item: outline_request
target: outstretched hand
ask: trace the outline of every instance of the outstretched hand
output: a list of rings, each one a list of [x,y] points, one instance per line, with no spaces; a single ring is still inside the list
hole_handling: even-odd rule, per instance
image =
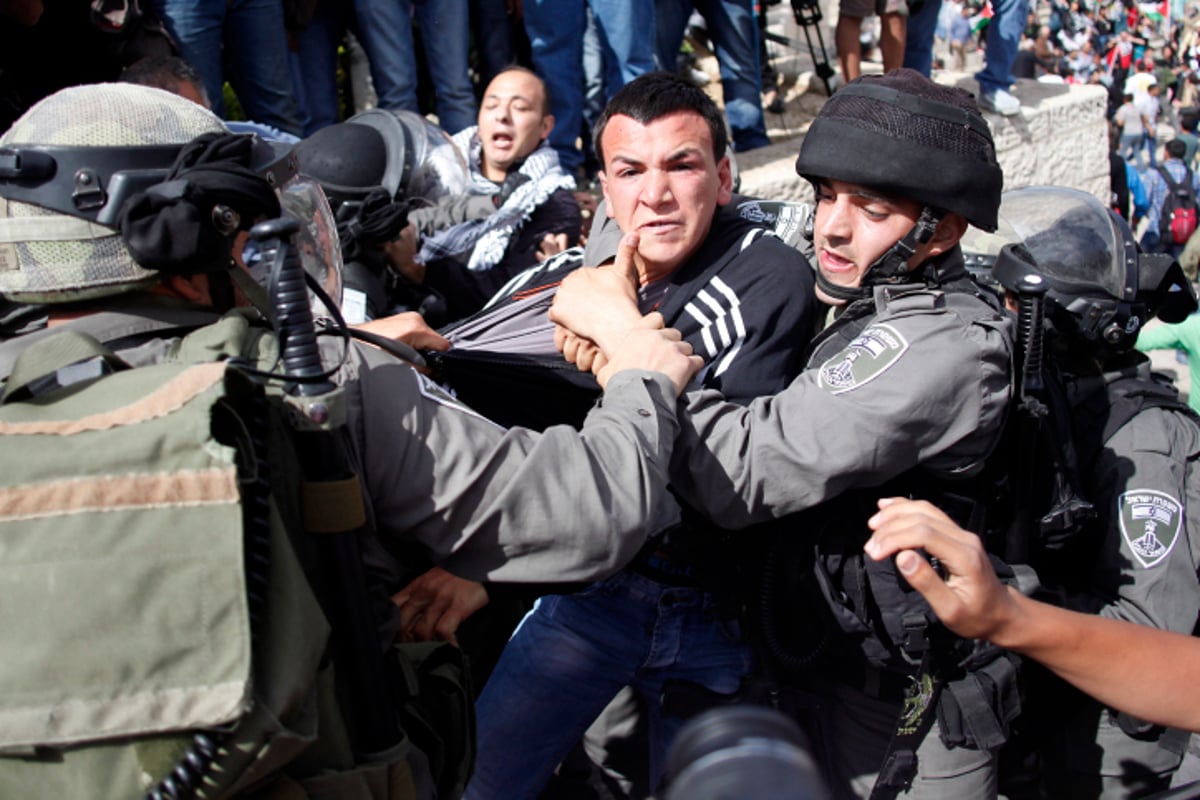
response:
[[[884,498],[879,501],[880,510],[867,522],[874,533],[863,549],[872,559],[880,560],[894,555],[897,569],[915,590],[922,594],[943,624],[962,637],[994,640],[1000,637],[1018,613],[1011,592],[1000,582],[978,537],[961,528],[939,509],[926,501],[916,501],[899,498]],[[946,574],[944,579],[917,549],[937,558]]]
[[[440,334],[429,326],[421,314],[409,311],[355,325],[359,329],[405,343],[417,350],[447,351],[450,343]]]

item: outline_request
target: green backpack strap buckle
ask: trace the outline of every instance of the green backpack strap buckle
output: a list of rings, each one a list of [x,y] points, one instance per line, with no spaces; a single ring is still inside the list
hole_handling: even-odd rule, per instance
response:
[[[78,331],[65,330],[60,334],[51,336],[33,344],[18,357],[5,387],[1,403],[18,402],[77,382],[128,369],[131,367],[92,336]]]

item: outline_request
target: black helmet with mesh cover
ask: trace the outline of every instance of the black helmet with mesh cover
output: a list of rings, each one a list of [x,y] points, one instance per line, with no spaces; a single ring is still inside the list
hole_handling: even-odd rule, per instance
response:
[[[912,200],[939,211],[958,213],[978,228],[995,231],[1003,181],[991,133],[971,94],[961,89],[939,85],[910,69],[898,69],[879,76],[863,76],[837,91],[823,107],[804,138],[796,164],[797,173],[812,181],[837,180],[869,187],[890,196]]]

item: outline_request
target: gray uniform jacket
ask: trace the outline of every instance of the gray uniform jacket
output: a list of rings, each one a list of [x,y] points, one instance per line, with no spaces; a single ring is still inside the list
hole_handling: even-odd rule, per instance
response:
[[[644,542],[644,521],[665,493],[668,454],[677,430],[674,393],[665,375],[627,370],[613,377],[603,399],[588,417],[582,431],[561,425],[540,434],[520,429],[506,430],[468,409],[409,366],[372,348],[355,346],[339,377],[348,394],[350,429],[379,535],[420,541],[448,569],[471,579],[514,582],[585,581],[605,576],[625,564]],[[166,359],[179,337],[218,318],[210,312],[125,300],[120,311],[94,314],[66,324],[91,334],[135,366]],[[13,359],[28,343],[62,329],[58,327],[8,341],[0,346],[0,374],[7,375]]]
[[[1107,440],[1088,476],[1087,495],[1096,503],[1102,540],[1098,543],[1092,593],[1076,599],[1073,605],[1080,610],[1173,631],[1191,634],[1200,620],[1200,527],[1188,512],[1189,481],[1195,481],[1196,458],[1200,458],[1200,425],[1187,413],[1159,407],[1145,407]],[[1140,365],[1140,376],[1149,381],[1149,361]],[[1200,487],[1191,489],[1194,496],[1200,492]]]
[[[1195,632],[1200,619],[1200,525],[1195,516],[1200,499],[1196,468],[1200,452],[1200,423],[1185,411],[1147,405],[1111,435],[1084,471],[1085,493],[1099,512],[1094,526],[1065,567],[1075,574],[1074,586],[1064,599],[1068,608],[1187,634]],[[1164,788],[1143,783],[1149,775],[1169,773],[1179,765],[1189,735],[1180,731],[1163,731],[1128,717],[1100,710],[1098,703],[1056,682],[1048,691],[1049,712],[1058,735],[1046,758],[1076,774],[1099,774],[1106,777],[1106,797],[1129,796],[1146,788]],[[1070,385],[1072,406],[1108,393],[1106,385],[1129,374],[1110,373]],[[1145,382],[1151,382],[1149,360],[1142,360],[1134,374]]]
[[[552,426],[540,434],[521,428],[504,429],[459,403],[429,379],[406,366],[393,363],[358,371],[351,420],[359,444],[366,483],[380,536],[412,536],[429,547],[433,559],[462,577],[497,582],[570,582],[594,580],[618,570],[644,543],[645,522],[665,494],[667,458],[676,429],[674,391],[664,375],[627,370],[613,377],[603,398],[587,417],[580,432],[567,425]]]
[[[677,492],[723,527],[736,528],[810,508],[851,488],[876,485],[919,465],[952,473],[977,467],[996,444],[1010,396],[1013,349],[1012,323],[1005,315],[971,293],[907,287],[876,287],[873,297],[853,303],[811,346],[806,369],[780,394],[736,407],[710,391],[689,396],[672,462],[671,481]],[[943,257],[940,273],[958,287],[965,280],[958,248]]]

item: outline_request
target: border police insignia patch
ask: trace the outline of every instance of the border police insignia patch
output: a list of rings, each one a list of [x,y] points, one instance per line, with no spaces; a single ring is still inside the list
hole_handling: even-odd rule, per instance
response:
[[[882,374],[898,362],[910,346],[905,338],[891,326],[880,324],[869,327],[856,337],[847,347],[824,363],[818,372],[818,385],[834,394],[840,394],[858,388]]]
[[[1134,490],[1122,494],[1118,499],[1119,523],[1122,536],[1137,561],[1145,568],[1153,567],[1165,559],[1179,538],[1183,521],[1183,507],[1181,503],[1167,494],[1154,490]]]

